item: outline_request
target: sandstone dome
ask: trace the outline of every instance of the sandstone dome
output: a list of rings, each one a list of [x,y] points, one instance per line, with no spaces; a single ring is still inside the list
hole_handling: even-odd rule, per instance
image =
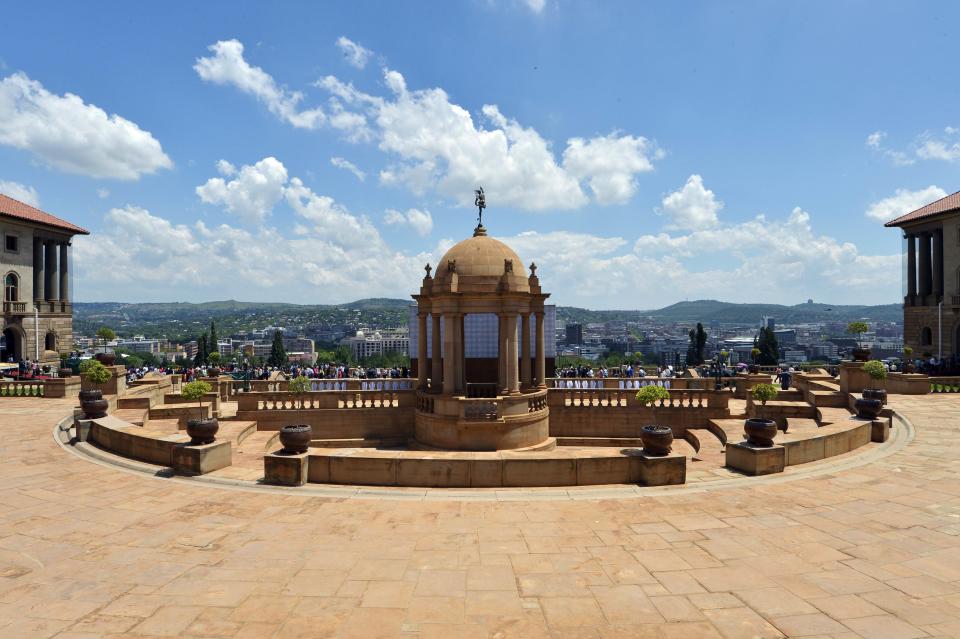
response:
[[[471,237],[456,244],[445,253],[438,264],[434,280],[434,287],[449,290],[449,284],[455,269],[458,279],[458,288],[463,291],[492,292],[503,290],[522,292],[530,292],[526,269],[520,257],[509,246],[497,239],[487,236],[484,227],[479,227]]]

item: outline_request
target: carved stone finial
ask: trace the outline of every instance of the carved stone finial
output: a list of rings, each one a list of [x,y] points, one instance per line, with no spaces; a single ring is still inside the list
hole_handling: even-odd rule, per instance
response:
[[[512,274],[513,272],[513,260],[511,259],[504,259],[504,272],[507,273]]]
[[[426,273],[426,278],[430,278],[431,276],[431,272],[432,268],[430,264],[428,263],[427,263],[424,268],[424,269]]]
[[[536,264],[532,261],[529,268],[530,269],[531,277],[535,277],[537,268]]]
[[[448,272],[456,272],[456,260],[448,260],[447,269]]]

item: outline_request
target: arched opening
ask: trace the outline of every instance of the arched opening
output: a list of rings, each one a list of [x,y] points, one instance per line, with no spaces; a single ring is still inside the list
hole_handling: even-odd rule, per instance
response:
[[[920,340],[920,345],[927,346],[932,345],[932,330],[928,327],[923,327],[921,331]]]
[[[6,275],[4,279],[4,301],[11,302],[19,301],[19,278],[16,273],[11,272]]]
[[[47,351],[57,351],[57,335],[52,331],[50,331],[45,334],[44,349]]]
[[[0,359],[4,362],[19,362],[23,357],[23,337],[19,330],[12,326],[3,329],[2,340],[0,340]]]

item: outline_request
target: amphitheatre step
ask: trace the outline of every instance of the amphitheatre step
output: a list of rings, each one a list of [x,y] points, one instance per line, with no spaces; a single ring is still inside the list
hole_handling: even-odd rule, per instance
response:
[[[792,388],[787,390],[778,390],[776,401],[794,401],[803,402],[803,395],[799,389]]]
[[[170,434],[180,432],[181,430],[179,419],[151,419],[149,422],[149,429]]]
[[[820,422],[822,426],[843,422],[845,422],[850,419],[851,413],[847,408],[831,407],[819,407],[818,411],[820,415]]]
[[[811,390],[810,394],[813,404],[818,407],[830,407],[841,408],[847,406],[847,395],[837,390]]]
[[[642,441],[640,437],[557,437],[557,446],[564,446],[591,447],[609,447],[642,448]]]
[[[788,417],[786,420],[787,427],[786,432],[791,435],[806,435],[815,434],[819,431],[820,426],[815,419],[794,417]]]
[[[709,419],[704,429],[713,433],[722,444],[737,442],[741,441],[744,437],[744,418],[732,419]]]
[[[237,453],[261,457],[266,452],[275,448],[279,448],[279,431],[256,431],[246,436],[236,449]]]
[[[115,418],[136,426],[144,426],[149,422],[148,411],[146,408],[133,408],[128,407],[124,408],[118,408],[111,413]],[[150,423],[151,428],[154,426]]]
[[[244,439],[250,435],[251,431],[255,429],[257,423],[246,421],[219,421],[219,429],[217,435],[217,440],[229,440],[235,446],[239,446]]]
[[[392,448],[402,446],[406,446],[408,438],[404,436],[403,437],[385,438],[361,438],[315,439],[311,440],[311,447],[334,448]]]

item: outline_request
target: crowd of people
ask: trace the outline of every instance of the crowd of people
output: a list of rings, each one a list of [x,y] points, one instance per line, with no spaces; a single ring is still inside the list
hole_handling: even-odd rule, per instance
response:
[[[651,367],[650,375],[643,366],[626,365],[622,367],[608,368],[604,366],[594,367],[583,365],[558,368],[554,376],[562,378],[628,378],[652,376],[662,378],[675,378],[677,374],[672,365]]]

